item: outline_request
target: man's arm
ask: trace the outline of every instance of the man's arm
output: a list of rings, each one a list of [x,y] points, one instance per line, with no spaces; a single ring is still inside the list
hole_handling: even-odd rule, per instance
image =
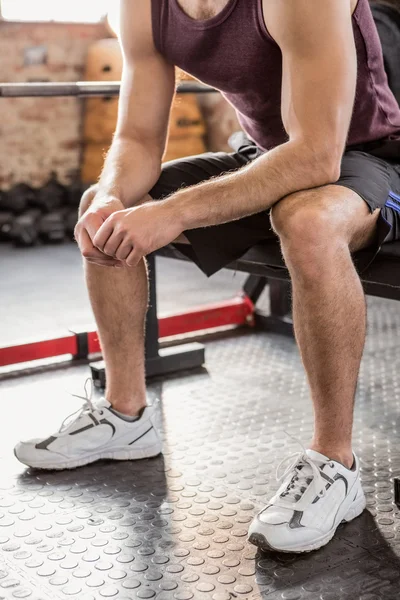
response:
[[[267,153],[239,171],[179,192],[166,201],[181,219],[183,230],[218,224],[247,216],[268,208],[290,193],[333,183],[339,178],[341,159],[345,146],[355,95],[357,61],[352,27],[350,0],[269,0],[264,2],[265,21],[270,32],[281,48],[283,60],[282,101],[282,118],[289,138],[288,142]]]
[[[116,196],[127,207],[137,203],[148,193],[158,180],[161,170],[161,164],[166,142],[170,110],[175,87],[175,79],[174,68],[159,55],[154,46],[151,19],[151,0],[121,0],[121,34],[120,38],[123,55],[123,71],[119,104],[118,122],[113,143],[106,159],[103,171],[99,181],[99,189],[102,194]]]
[[[124,63],[121,88],[117,129],[98,184],[86,192],[81,203],[81,217],[75,229],[75,236],[82,254],[88,261],[104,266],[118,266],[120,262],[107,256],[99,249],[94,247],[93,240],[98,230],[111,214],[139,203],[158,180],[167,136],[169,116],[175,85],[175,77],[174,68],[165,61],[156,50],[153,43],[150,0],[121,0],[121,43]]]
[[[174,68],[163,59],[154,47],[151,20],[151,0],[121,0],[121,43],[123,54],[123,69],[117,127],[112,145],[105,162],[99,185],[100,194],[116,196],[127,207],[137,203],[148,193],[158,180],[161,170],[161,162],[166,142],[170,109],[175,87],[175,77]]]

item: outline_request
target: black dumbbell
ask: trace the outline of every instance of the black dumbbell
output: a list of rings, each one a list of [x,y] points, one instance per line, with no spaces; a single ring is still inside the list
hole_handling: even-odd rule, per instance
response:
[[[0,198],[0,210],[10,211],[16,214],[20,214],[26,211],[29,207],[34,206],[36,197],[35,191],[29,185],[22,183],[14,186],[7,192],[3,193]]]
[[[12,224],[10,235],[15,245],[21,247],[36,245],[39,240],[38,233],[38,221],[41,215],[39,210],[32,209],[27,211],[22,215],[15,217]]]
[[[52,173],[48,182],[41,188],[37,192],[36,197],[34,202],[34,206],[47,213],[54,211],[62,207],[67,201],[68,195],[67,188],[57,181],[56,173]]]
[[[12,212],[0,212],[0,242],[6,242],[10,241],[11,237],[11,233],[14,216]]]
[[[64,241],[66,233],[65,212],[62,210],[57,210],[41,216],[38,223],[38,230],[40,239],[45,243],[55,244],[56,243],[61,243]]]

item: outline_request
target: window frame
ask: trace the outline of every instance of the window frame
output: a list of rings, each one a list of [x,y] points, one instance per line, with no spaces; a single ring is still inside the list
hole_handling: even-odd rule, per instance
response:
[[[3,10],[3,0],[0,0],[0,23],[36,24],[47,25],[45,24],[62,25],[64,24],[69,25],[77,25],[96,26],[100,24],[106,20],[107,13],[105,12],[100,13],[98,18],[96,21],[92,20],[79,20],[57,19],[52,18],[46,19],[41,19],[35,20],[28,18],[27,19],[9,18],[4,17]]]

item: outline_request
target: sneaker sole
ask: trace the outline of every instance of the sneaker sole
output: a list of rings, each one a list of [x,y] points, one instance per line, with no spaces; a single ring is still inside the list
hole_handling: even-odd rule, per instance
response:
[[[78,468],[95,462],[99,460],[116,460],[120,461],[129,460],[137,460],[155,457],[162,453],[162,449],[161,444],[155,444],[144,449],[115,449],[112,451],[100,452],[84,457],[84,458],[61,462],[48,462],[44,463],[36,461],[29,461],[29,463],[19,457],[14,448],[14,454],[19,461],[29,467],[44,470],[65,470]]]
[[[317,539],[314,543],[302,547],[281,549],[283,548],[274,548],[267,540],[263,534],[259,532],[254,532],[249,535],[248,541],[259,548],[260,550],[268,552],[295,553],[305,553],[317,550],[329,543],[334,536],[338,527],[342,523],[349,522],[361,515],[366,507],[366,500],[363,493],[358,500],[352,504],[342,520],[335,527],[322,537]]]

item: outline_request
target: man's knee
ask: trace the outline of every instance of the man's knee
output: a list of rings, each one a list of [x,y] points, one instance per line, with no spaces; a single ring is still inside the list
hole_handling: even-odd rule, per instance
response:
[[[271,222],[274,230],[280,238],[282,243],[289,242],[298,246],[311,246],[318,245],[325,242],[331,237],[335,235],[335,230],[338,230],[338,225],[334,207],[334,203],[330,206],[324,199],[324,192],[322,190],[306,190],[289,195],[276,204],[272,209],[271,214]]]
[[[271,218],[272,226],[280,238],[283,255],[288,268],[306,281],[311,282],[320,282],[321,273],[326,271],[327,266],[337,260],[338,252],[348,250],[348,246],[344,224],[345,219],[341,207],[341,202],[332,198],[322,188],[298,192],[283,199],[273,207]]]

